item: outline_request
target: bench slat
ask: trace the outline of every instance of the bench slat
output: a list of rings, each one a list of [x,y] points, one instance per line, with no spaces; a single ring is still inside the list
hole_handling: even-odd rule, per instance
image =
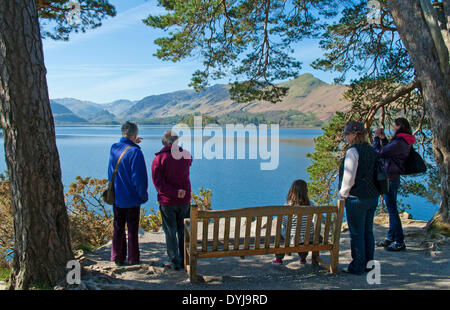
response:
[[[262,222],[262,218],[263,217],[259,216],[257,218],[255,234],[255,249],[259,249],[260,247],[261,228]]]
[[[251,228],[252,218],[251,216],[247,216],[246,219],[246,229],[245,234],[244,249],[247,250],[248,250],[250,246],[250,242]]]
[[[328,241],[329,237],[331,222],[332,213],[326,213],[326,220],[324,229],[324,233],[322,245],[323,243],[324,245],[329,243]]]
[[[202,250],[203,252],[207,252],[208,238],[208,229],[209,219],[205,218],[203,220],[203,229],[202,246]]]
[[[294,246],[299,246],[300,240],[300,234],[303,223],[303,215],[301,215],[297,217],[297,224],[295,233],[294,242]]]
[[[239,249],[240,233],[241,221],[241,217],[236,217],[235,220],[235,235],[234,240],[234,250],[238,250]]]
[[[198,219],[209,218],[238,217],[255,216],[273,216],[295,214],[315,214],[320,212],[324,213],[329,212],[337,212],[337,206],[313,206],[315,207],[307,206],[300,207],[282,206],[266,206],[262,207],[254,207],[238,209],[224,210],[206,210],[198,211]]]
[[[220,218],[215,218],[214,221],[213,239],[213,251],[217,251],[218,249],[219,230],[219,226]]]
[[[285,247],[289,247],[290,245],[291,234],[292,224],[293,215],[288,215],[287,220],[286,232],[285,241]]]
[[[222,251],[214,252],[210,252],[198,253],[198,258],[213,258],[217,257],[240,256],[248,256],[270,254],[293,253],[301,252],[318,251],[329,251],[332,249],[332,245],[331,244],[327,245],[321,245],[315,246],[311,245],[287,248],[282,247],[280,248],[270,248],[266,249],[264,248],[258,249],[242,250],[244,249],[238,250]]]
[[[322,218],[323,214],[321,213],[320,212],[317,216],[317,220],[315,224],[315,228],[314,235],[313,245],[318,245],[319,243],[320,236],[321,230]]]
[[[230,225],[230,217],[226,217],[225,220],[224,240],[224,251],[227,251],[229,248],[229,243]]]
[[[268,216],[267,219],[266,228],[265,249],[268,249],[270,246],[270,239],[272,227],[272,216]]]
[[[309,243],[311,228],[313,215],[311,214],[310,213],[307,217],[307,219],[305,231],[304,241],[304,245],[308,245]]]
[[[278,216],[277,219],[276,231],[275,242],[275,248],[279,248],[280,244],[281,236],[282,216]]]

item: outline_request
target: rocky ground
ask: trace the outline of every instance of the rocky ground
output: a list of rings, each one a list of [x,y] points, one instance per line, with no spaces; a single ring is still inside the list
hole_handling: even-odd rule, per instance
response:
[[[375,257],[380,263],[381,278],[379,284],[369,284],[366,275],[353,275],[342,273],[331,275],[323,267],[311,267],[310,256],[306,265],[300,265],[298,255],[286,256],[284,266],[271,266],[273,255],[264,255],[241,258],[235,257],[199,260],[198,270],[202,278],[201,283],[191,284],[185,272],[165,268],[163,262],[166,258],[164,236],[163,232],[144,232],[140,234],[141,265],[118,267],[109,261],[110,253],[110,244],[82,256],[80,260],[84,266],[80,285],[69,287],[73,289],[166,289],[198,290],[213,289],[226,290],[233,289],[242,290],[247,289],[260,290],[271,289],[275,290],[282,289],[450,289],[450,238],[441,235],[427,236],[422,232],[426,222],[403,218],[407,246],[407,250],[402,252],[388,252],[381,248],[376,249]],[[344,268],[351,261],[349,233],[344,224],[341,237],[340,268]],[[385,237],[388,221],[386,217],[377,217],[374,228],[376,240],[380,240]],[[323,260],[328,261],[328,254],[324,252],[320,254]]]

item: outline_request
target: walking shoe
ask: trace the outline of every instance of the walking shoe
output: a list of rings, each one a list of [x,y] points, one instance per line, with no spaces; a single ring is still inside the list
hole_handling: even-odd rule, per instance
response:
[[[385,250],[390,251],[401,251],[406,249],[406,246],[404,242],[401,243],[397,242],[393,242],[388,246],[384,247]]]
[[[343,267],[342,272],[349,274],[357,275],[361,275],[365,272],[356,272],[348,268],[344,268]]]
[[[277,265],[279,266],[283,264],[283,261],[280,259],[275,259],[270,263],[273,265]]]
[[[301,258],[300,261],[301,264],[306,264],[306,258]]]
[[[375,244],[379,247],[386,247],[390,245],[392,242],[393,244],[393,240],[391,240],[386,238],[382,241],[380,241]]]

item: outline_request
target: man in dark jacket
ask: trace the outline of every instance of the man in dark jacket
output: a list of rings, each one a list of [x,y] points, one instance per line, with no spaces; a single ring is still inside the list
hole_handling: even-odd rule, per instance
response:
[[[162,219],[162,224],[166,239],[167,252],[169,259],[168,263],[172,268],[177,269],[183,268],[184,256],[184,219],[189,218],[190,214],[191,186],[189,176],[192,159],[191,154],[177,145],[178,136],[173,131],[167,131],[162,138],[162,143],[164,146],[159,152],[155,153],[156,156],[152,164],[152,177],[153,183],[158,193],[157,197],[159,202]]]
[[[144,157],[142,152],[138,144],[143,140],[138,136],[138,128],[136,124],[132,122],[126,122],[122,127],[122,137],[119,142],[112,145],[110,153],[110,158],[108,168],[108,179],[111,180],[114,171],[119,158],[123,152],[123,156],[119,164],[115,178],[115,202],[113,206],[114,218],[114,226],[113,239],[111,251],[111,261],[113,261],[118,265],[124,264],[127,254],[127,246],[125,232],[125,223],[127,224],[128,232],[128,262],[130,265],[135,264],[139,264],[140,260],[138,237],[140,206],[148,200],[148,179]]]
[[[411,147],[415,142],[415,137],[412,135],[409,123],[405,118],[399,118],[394,121],[393,130],[394,128],[394,138],[389,142],[382,129],[376,129],[375,136],[373,143],[373,147],[378,153],[384,163],[389,179],[389,193],[384,195],[384,199],[389,215],[389,228],[387,236],[385,240],[377,243],[378,246],[383,246],[386,250],[393,251],[398,251],[406,249],[401,220],[398,213],[397,204],[397,195],[400,184],[400,176],[404,171],[406,161],[410,153]]]

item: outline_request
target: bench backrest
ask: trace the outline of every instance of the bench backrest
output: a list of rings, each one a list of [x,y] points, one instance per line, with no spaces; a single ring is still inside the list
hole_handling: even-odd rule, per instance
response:
[[[260,254],[279,253],[286,252],[287,248],[293,252],[301,250],[330,250],[339,242],[344,206],[344,200],[339,200],[337,206],[306,206],[302,207],[276,206],[253,207],[240,209],[199,211],[194,205],[191,209],[190,230],[190,242],[191,252],[196,252],[201,257],[211,257]],[[300,244],[300,233],[302,229],[302,218],[304,214],[307,218],[303,245]],[[282,236],[282,217],[287,216],[286,236]],[[293,215],[297,215],[297,227],[291,236]],[[313,227],[314,237],[310,243],[310,235],[311,227]],[[230,229],[234,225],[234,234],[230,235]],[[266,233],[261,233],[264,228]]]

